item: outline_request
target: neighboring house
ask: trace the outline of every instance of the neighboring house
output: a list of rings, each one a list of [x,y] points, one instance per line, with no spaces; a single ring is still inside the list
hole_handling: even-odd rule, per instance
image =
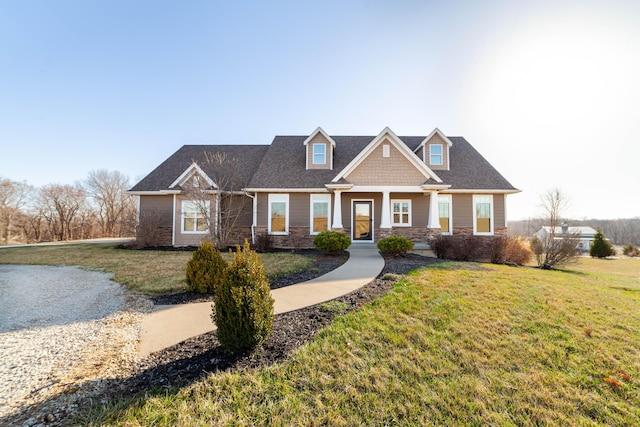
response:
[[[583,253],[588,253],[591,245],[597,232],[594,228],[586,226],[575,226],[569,227],[567,223],[563,223],[560,227],[554,227],[554,235],[556,239],[561,239],[566,237],[570,237],[576,240],[576,249]],[[551,235],[552,227],[548,226],[542,226],[534,235],[542,240],[546,239]]]
[[[152,211],[161,216],[162,244],[178,246],[195,245],[215,231],[224,213],[214,195],[232,194],[246,202],[227,244],[235,244],[247,237],[253,241],[260,235],[269,234],[276,247],[312,247],[313,236],[324,230],[338,230],[345,233],[354,241],[375,242],[384,237],[397,234],[406,236],[416,243],[427,243],[429,238],[442,234],[462,234],[484,236],[503,235],[506,231],[506,195],[519,192],[462,137],[447,137],[437,128],[427,136],[398,136],[387,127],[376,136],[331,136],[319,128],[308,136],[276,136],[270,145],[188,145],[181,148],[131,189],[129,193],[139,195],[139,214],[141,218]],[[213,196],[206,206],[215,220],[208,221],[195,210],[195,202],[187,189],[195,186]],[[226,158],[241,162],[243,167],[229,167],[226,173],[222,163],[207,161],[215,153],[225,153]],[[230,174],[236,176],[232,185],[221,186],[219,181]]]

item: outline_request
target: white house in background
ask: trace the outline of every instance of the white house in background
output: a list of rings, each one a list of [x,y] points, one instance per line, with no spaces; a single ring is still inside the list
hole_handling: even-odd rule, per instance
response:
[[[589,251],[591,244],[594,240],[594,237],[597,232],[594,228],[586,226],[574,226],[570,227],[565,222],[559,227],[555,227],[555,238],[560,239],[569,235],[576,238],[578,240],[577,245],[577,249],[584,253],[590,252]],[[552,227],[548,226],[542,226],[534,235],[542,240],[551,235]]]

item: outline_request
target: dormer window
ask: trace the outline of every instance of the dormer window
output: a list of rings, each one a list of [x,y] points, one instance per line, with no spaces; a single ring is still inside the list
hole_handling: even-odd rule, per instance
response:
[[[439,144],[432,144],[430,145],[429,146],[429,164],[432,165],[443,165],[443,145]]]
[[[326,164],[326,144],[318,143],[314,143],[313,146],[313,164],[322,164],[322,165]]]

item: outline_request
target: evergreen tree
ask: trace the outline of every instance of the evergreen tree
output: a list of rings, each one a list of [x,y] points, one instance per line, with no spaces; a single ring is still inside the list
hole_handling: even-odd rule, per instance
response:
[[[599,228],[594,236],[594,240],[590,248],[590,256],[592,257],[605,258],[609,256],[615,255],[616,251],[611,244],[605,237]]]
[[[217,334],[219,342],[231,353],[239,353],[253,348],[263,343],[271,333],[274,313],[273,308],[274,301],[270,293],[270,286],[260,256],[250,249],[249,243],[245,242],[244,249],[237,245],[237,251],[231,254],[231,260],[224,279],[216,285],[212,318],[217,326]]]

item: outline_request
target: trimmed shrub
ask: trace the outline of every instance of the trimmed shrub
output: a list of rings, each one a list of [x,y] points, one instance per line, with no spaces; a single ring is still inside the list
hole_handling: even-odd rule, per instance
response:
[[[477,236],[469,236],[465,235],[457,236],[446,236],[440,235],[431,240],[430,244],[436,256],[441,259],[447,259],[461,261],[480,260],[482,249],[482,239]]]
[[[396,255],[405,254],[414,247],[414,243],[407,238],[403,236],[396,235],[381,239],[377,244],[378,249],[383,253]]]
[[[531,249],[521,240],[518,238],[512,238],[505,236],[497,236],[493,238],[491,246],[491,262],[495,264],[512,264],[523,265],[529,262],[533,256]]]
[[[591,257],[605,258],[616,254],[615,250],[611,244],[605,237],[603,233],[598,229],[597,233],[594,236],[594,240],[591,245],[589,253]]]
[[[224,278],[216,287],[212,319],[216,323],[218,340],[228,351],[235,354],[252,349],[264,342],[271,333],[274,314],[273,309],[274,301],[270,294],[270,287],[260,255],[251,250],[249,243],[245,241],[244,247],[237,246],[237,252],[230,252],[231,260]]]
[[[623,254],[630,257],[636,257],[640,256],[640,249],[632,244],[630,243],[624,247],[623,250]]]
[[[212,241],[203,241],[200,246],[194,253],[191,260],[187,262],[186,275],[187,287],[190,291],[202,293],[210,293],[214,292],[216,286],[224,279],[227,263],[222,257],[220,253],[215,247]]]
[[[325,231],[316,235],[313,242],[317,250],[332,254],[339,254],[348,248],[351,244],[351,239],[343,233],[335,231]]]

